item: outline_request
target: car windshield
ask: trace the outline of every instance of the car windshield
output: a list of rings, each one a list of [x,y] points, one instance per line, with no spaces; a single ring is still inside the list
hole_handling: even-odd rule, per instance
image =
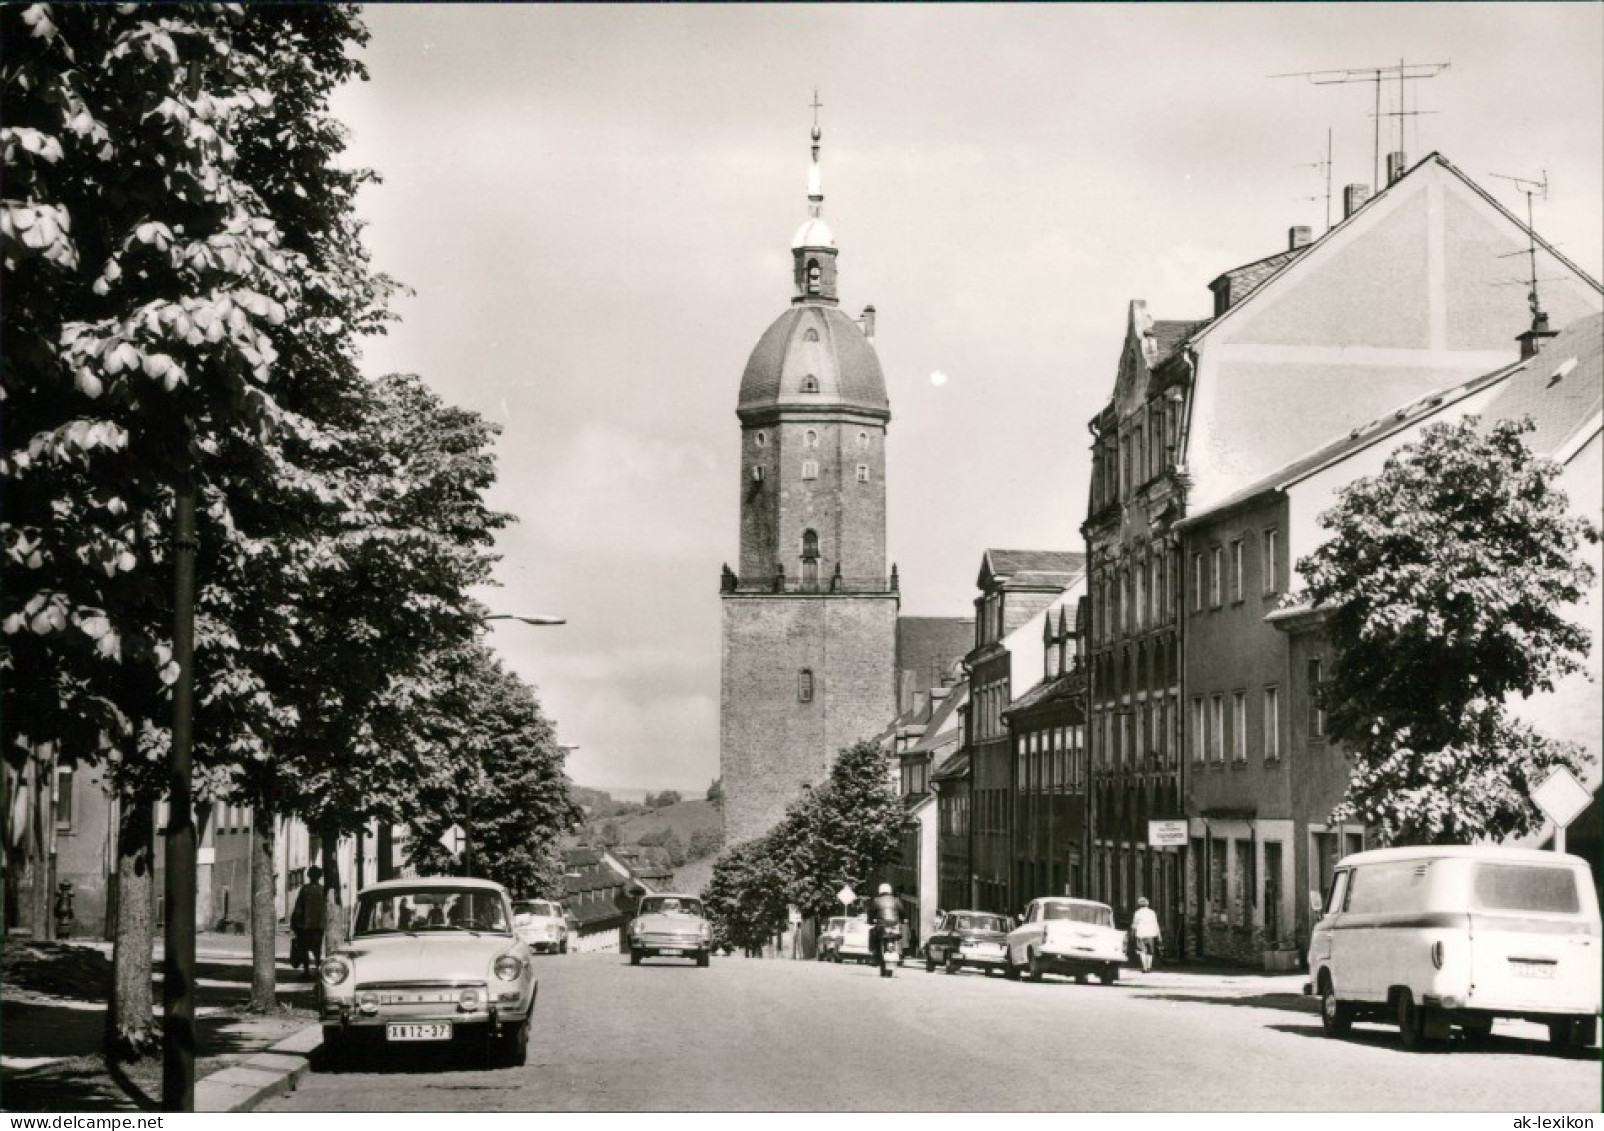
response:
[[[1006,931],[1006,927],[1000,916],[981,914],[961,915],[955,917],[956,921],[953,929],[964,930],[999,932]]]
[[[518,901],[513,904],[514,921],[515,925],[524,925],[536,918],[552,918],[561,916],[561,912],[549,901]]]
[[[465,931],[505,933],[509,931],[506,902],[501,891],[481,888],[454,888],[435,886],[418,886],[363,893],[358,900],[353,937],[398,933]]]
[[[843,933],[852,934],[867,933],[869,928],[867,921],[862,919],[854,919],[845,923],[843,927]]]
[[[703,909],[700,900],[692,898],[669,896],[655,896],[642,899],[639,913],[643,915],[664,914],[675,914],[699,917],[703,916]]]
[[[1067,920],[1110,928],[1114,927],[1112,910],[1106,905],[1082,903],[1054,903],[1044,904],[1044,920]]]

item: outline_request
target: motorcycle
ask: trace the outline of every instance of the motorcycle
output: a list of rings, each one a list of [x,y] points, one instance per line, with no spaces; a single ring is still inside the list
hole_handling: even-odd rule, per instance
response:
[[[880,973],[882,977],[892,977],[901,960],[902,934],[900,926],[881,928],[879,953],[880,963]]]

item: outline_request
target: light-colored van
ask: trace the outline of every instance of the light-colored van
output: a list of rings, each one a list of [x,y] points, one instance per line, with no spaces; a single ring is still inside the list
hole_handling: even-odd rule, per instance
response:
[[[1455,1025],[1470,1041],[1488,1038],[1495,1018],[1519,1018],[1547,1024],[1553,1045],[1582,1048],[1595,1042],[1601,1003],[1601,933],[1599,905],[1590,868],[1581,858],[1552,852],[1491,846],[1392,848],[1357,853],[1340,860],[1311,939],[1306,992],[1320,995],[1322,1023],[1328,1036],[1343,1036],[1358,1019],[1385,1019],[1398,1024],[1406,1047],[1447,1038]]]

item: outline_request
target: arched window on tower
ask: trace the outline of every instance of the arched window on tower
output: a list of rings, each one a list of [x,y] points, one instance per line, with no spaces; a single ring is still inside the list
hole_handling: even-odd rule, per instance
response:
[[[811,588],[817,585],[819,556],[818,536],[814,530],[809,529],[803,532],[801,555],[802,579],[804,586]]]
[[[811,669],[800,669],[798,677],[798,701],[803,702],[811,702],[814,697],[814,678]]]
[[[816,328],[810,327],[804,331],[803,337],[803,341],[808,342],[815,342],[819,341],[819,335]]]
[[[810,260],[808,265],[807,278],[807,293],[816,294],[820,293],[822,276],[822,271],[817,260]]]
[[[819,383],[817,377],[811,374],[807,374],[802,378],[800,386],[800,392],[815,394],[819,392]]]
[[[804,433],[804,446],[808,449],[816,449],[819,445],[819,437],[816,431],[809,429]]]

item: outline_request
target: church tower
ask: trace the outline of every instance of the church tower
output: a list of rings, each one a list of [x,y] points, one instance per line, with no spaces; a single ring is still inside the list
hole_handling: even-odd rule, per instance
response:
[[[771,829],[802,789],[824,779],[839,749],[880,733],[895,716],[895,658],[898,600],[895,570],[886,571],[885,435],[891,412],[874,343],[874,307],[855,320],[839,309],[836,242],[824,220],[819,158],[822,132],[814,121],[808,191],[808,215],[792,239],[793,285],[791,304],[763,333],[746,364],[737,403],[741,448],[739,569],[724,569],[721,719],[721,763],[726,841],[734,845]]]

